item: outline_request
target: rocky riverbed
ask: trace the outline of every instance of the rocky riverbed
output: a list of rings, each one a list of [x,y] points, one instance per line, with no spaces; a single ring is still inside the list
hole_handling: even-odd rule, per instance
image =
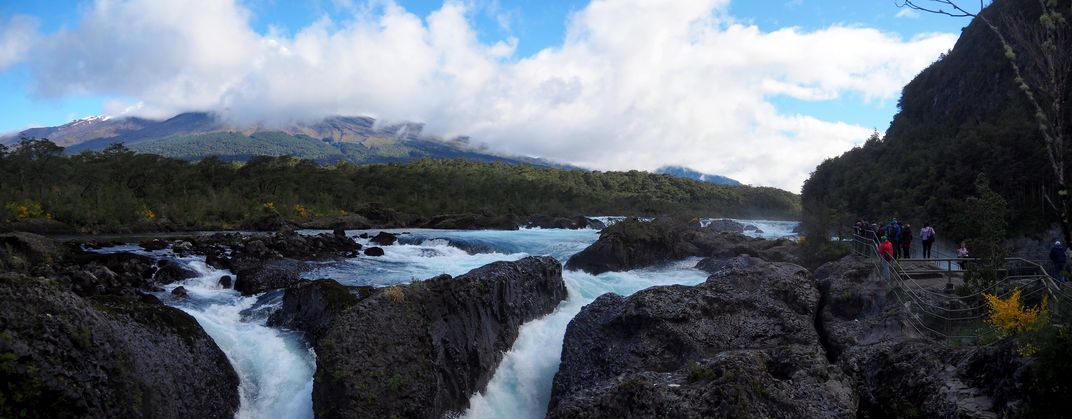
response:
[[[25,233],[0,235],[0,326],[0,377],[5,384],[4,416],[25,411],[31,416],[215,417],[285,415],[328,417],[440,417],[451,413],[469,416],[627,417],[974,417],[1015,416],[1028,401],[1021,386],[1032,364],[1005,344],[981,348],[952,348],[918,333],[869,263],[850,256],[809,270],[801,265],[812,262],[793,240],[761,240],[730,224],[661,219],[652,222],[624,221],[603,230],[442,231],[436,230],[300,233],[287,229],[271,234],[217,234],[144,241],[137,246],[112,243],[63,243]],[[292,394],[270,394],[273,372],[238,339],[251,333],[284,342],[289,329],[299,335],[285,345],[310,374],[287,385]],[[551,220],[555,227],[574,228],[582,220]],[[303,345],[316,356],[301,362]],[[383,256],[364,255],[369,247],[379,248]]]

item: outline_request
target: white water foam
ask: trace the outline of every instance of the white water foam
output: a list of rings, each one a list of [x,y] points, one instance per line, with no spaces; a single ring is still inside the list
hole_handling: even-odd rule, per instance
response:
[[[470,400],[470,407],[464,416],[468,418],[544,418],[549,400],[553,378],[558,369],[564,334],[570,320],[586,305],[602,294],[612,292],[622,295],[628,295],[652,286],[677,284],[694,285],[702,282],[708,277],[706,273],[691,268],[699,259],[692,258],[666,266],[625,272],[610,272],[594,276],[583,272],[571,271],[564,272],[564,279],[569,290],[569,298],[551,314],[523,325],[518,338],[499,366],[484,392],[473,396]]]
[[[231,273],[210,267],[201,261],[184,259],[178,262],[198,272],[199,276],[165,287],[165,293],[160,294],[161,300],[192,315],[224,352],[239,376],[240,410],[236,413],[236,418],[309,418],[313,416],[311,398],[313,374],[315,370],[315,355],[297,334],[267,327],[264,316],[250,315],[247,310],[258,304],[258,297],[244,297],[235,291],[217,285],[220,277]],[[189,292],[187,299],[174,299],[169,292],[181,285]]]

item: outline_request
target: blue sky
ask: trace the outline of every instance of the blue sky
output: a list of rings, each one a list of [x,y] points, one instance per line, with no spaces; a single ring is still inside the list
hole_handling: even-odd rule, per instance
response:
[[[495,149],[567,160],[578,152],[577,141],[557,141],[558,137],[582,138],[605,145],[673,138],[683,147],[732,148],[741,136],[769,136],[770,145],[790,138],[817,153],[812,161],[863,141],[861,128],[885,130],[894,114],[900,87],[951,44],[968,20],[910,13],[896,7],[893,0],[696,0],[653,3],[642,0],[622,0],[593,4],[586,1],[471,0],[458,2],[395,0],[400,11],[388,12],[388,0],[205,0],[196,9],[173,1],[109,0],[109,7],[95,1],[7,1],[0,2],[0,87],[6,93],[0,104],[0,132],[60,124],[75,118],[134,109],[133,113],[154,116],[200,107],[229,111],[242,118],[311,117],[313,112],[371,114],[383,118],[418,119],[448,135],[479,135]],[[745,168],[752,156],[701,158],[685,149],[660,161],[741,177],[746,182],[796,187],[803,174],[772,175]],[[339,75],[338,67],[361,66],[360,60],[334,57],[324,63],[323,54],[364,56],[366,49],[406,68],[397,75],[366,68]],[[267,106],[258,92],[290,92],[284,101],[323,79],[345,86],[345,94],[324,89],[281,106]],[[629,168],[656,163],[646,156],[623,151],[613,156],[572,161],[598,168]],[[647,75],[631,54],[630,44],[637,44],[636,55],[663,56],[682,46],[681,55]],[[671,87],[682,72],[704,84],[704,70],[717,79],[707,96]],[[531,113],[544,106],[517,92],[551,94],[563,108],[556,120]],[[721,114],[744,113],[747,121],[734,130],[717,127],[726,124],[689,109]],[[684,122],[711,126],[697,134],[664,126]],[[220,28],[236,29],[219,35],[218,46],[199,37]],[[440,111],[447,103],[467,103],[476,110]],[[656,127],[628,125],[639,116],[660,122]],[[414,51],[375,50],[383,44],[395,42]],[[29,33],[34,43],[19,51],[18,35]],[[653,39],[665,36],[684,45],[660,45]],[[731,38],[755,42],[757,46],[726,44]],[[583,35],[567,41],[568,27]],[[476,41],[451,36],[469,31]],[[486,104],[497,104],[496,112],[486,112]],[[851,59],[876,61],[855,66]],[[828,144],[819,142],[822,137],[837,137]],[[758,77],[743,76],[755,67]],[[742,82],[752,90],[736,91]],[[159,40],[159,49],[144,45]],[[688,54],[720,55],[716,59]],[[614,75],[603,80],[597,71]],[[265,50],[243,55],[249,48]]]

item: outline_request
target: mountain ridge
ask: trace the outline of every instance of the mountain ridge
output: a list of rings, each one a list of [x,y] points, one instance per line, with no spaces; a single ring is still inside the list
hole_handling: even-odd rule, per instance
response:
[[[471,145],[467,136],[447,139],[424,134],[424,124],[411,122],[381,123],[368,116],[330,116],[314,122],[298,122],[279,127],[271,127],[264,124],[242,125],[227,123],[216,114],[208,112],[185,112],[160,121],[137,117],[113,118],[105,116],[81,118],[60,126],[31,128],[0,139],[0,144],[16,143],[20,138],[47,138],[72,154],[87,151],[100,151],[117,142],[136,152],[150,153],[187,160],[198,160],[211,156],[230,161],[245,161],[256,156],[278,156],[289,155],[329,164],[346,160],[358,164],[403,162],[426,158],[461,158],[479,161],[516,163],[570,169],[579,169],[574,166],[537,158],[497,153],[484,147]]]

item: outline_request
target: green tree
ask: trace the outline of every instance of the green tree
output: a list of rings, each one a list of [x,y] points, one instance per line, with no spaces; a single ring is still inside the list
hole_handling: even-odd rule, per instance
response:
[[[999,280],[999,271],[1004,268],[1008,252],[1005,246],[1007,235],[1007,203],[1001,195],[993,191],[986,176],[980,173],[975,180],[976,196],[966,198],[961,205],[954,221],[962,237],[966,237],[972,257],[977,257],[978,261],[969,264],[965,279],[968,284],[979,289],[986,289]]]

